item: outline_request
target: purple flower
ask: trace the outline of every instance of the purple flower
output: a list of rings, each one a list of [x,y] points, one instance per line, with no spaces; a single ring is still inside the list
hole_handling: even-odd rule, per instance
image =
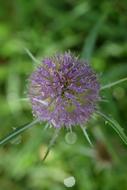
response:
[[[88,64],[84,61],[80,60],[69,52],[65,52],[64,54],[57,54],[49,58],[45,58],[43,61],[31,75],[29,79],[29,98],[32,105],[33,112],[34,116],[38,118],[41,121],[47,121],[55,127],[60,127],[64,126],[68,127],[73,125],[86,123],[95,110],[97,102],[99,98],[99,92],[100,86],[96,75]]]

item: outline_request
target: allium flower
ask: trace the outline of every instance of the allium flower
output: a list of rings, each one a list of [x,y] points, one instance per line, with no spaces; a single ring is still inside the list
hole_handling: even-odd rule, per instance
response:
[[[29,79],[29,98],[31,102],[34,116],[40,121],[47,121],[57,128],[64,126],[68,127],[73,125],[86,123],[95,110],[96,108],[96,104],[99,98],[99,92],[100,86],[96,75],[88,64],[84,61],[80,60],[69,52],[62,54],[57,54],[53,57],[45,58],[42,62],[32,74]]]

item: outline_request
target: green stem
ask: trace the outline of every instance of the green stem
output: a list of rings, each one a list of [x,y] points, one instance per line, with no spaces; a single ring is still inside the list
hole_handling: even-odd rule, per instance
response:
[[[46,152],[42,161],[46,161],[45,160],[47,157],[49,153],[57,138],[59,134],[61,128],[56,128],[53,136],[52,139],[51,139]]]
[[[2,139],[0,141],[0,145],[4,145],[7,144],[7,143],[18,135],[22,133],[29,128],[33,127],[34,125],[38,123],[38,120],[34,120],[33,122],[26,124],[18,128],[17,128],[8,135]]]

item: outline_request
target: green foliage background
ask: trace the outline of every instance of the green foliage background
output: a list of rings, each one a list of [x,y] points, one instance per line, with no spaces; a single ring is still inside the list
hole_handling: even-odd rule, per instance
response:
[[[33,120],[30,104],[20,99],[27,97],[27,81],[28,77],[34,68],[34,64],[25,52],[24,48],[28,48],[33,54],[39,60],[48,55],[52,55],[56,52],[63,52],[69,49],[76,54],[90,61],[93,68],[97,71],[100,76],[100,81],[102,85],[123,78],[127,76],[127,0],[113,0],[109,1],[105,0],[62,0],[30,0],[7,0],[0,2],[0,137],[3,137],[15,128]],[[127,147],[108,125],[100,118],[93,118],[88,125],[88,131],[95,146],[93,151],[89,146],[78,127],[74,129],[78,138],[75,144],[71,145],[67,144],[65,140],[66,130],[63,129],[55,145],[44,164],[41,161],[50,139],[53,133],[53,129],[43,130],[45,124],[40,124],[27,131],[12,142],[0,148],[0,190],[64,190],[68,188],[63,185],[64,179],[69,176],[74,176],[76,180],[75,186],[69,189],[82,190],[123,190],[127,189],[127,169],[126,165],[127,155]],[[111,115],[124,127],[127,135],[127,85],[125,81],[124,83],[116,86],[102,93],[102,98],[109,100],[100,104],[100,109],[104,112]]]

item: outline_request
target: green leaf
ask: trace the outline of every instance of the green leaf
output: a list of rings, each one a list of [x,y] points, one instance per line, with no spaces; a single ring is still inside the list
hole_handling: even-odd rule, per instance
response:
[[[90,139],[85,127],[81,125],[82,126],[80,126],[86,139],[90,145],[92,148],[93,146],[93,145]]]
[[[34,63],[39,63],[40,65],[41,61],[37,60],[34,56],[30,51],[29,49],[25,48],[24,49],[25,51]]]
[[[7,144],[7,143],[18,135],[22,133],[29,128],[33,127],[34,125],[38,123],[38,120],[34,120],[33,122],[29,123],[26,124],[18,128],[17,128],[14,130],[9,134],[7,136],[0,140],[0,145],[4,145]]]
[[[116,120],[107,116],[104,114],[98,111],[97,112],[98,114],[102,116],[105,120],[106,121],[107,121],[109,125],[113,128],[123,141],[127,146],[127,137],[125,133],[124,134],[124,130]]]
[[[125,81],[127,81],[127,78],[122,78],[124,79],[121,79],[117,81],[110,83],[106,85],[102,86],[100,90],[104,90],[108,88],[110,88],[116,85]]]

